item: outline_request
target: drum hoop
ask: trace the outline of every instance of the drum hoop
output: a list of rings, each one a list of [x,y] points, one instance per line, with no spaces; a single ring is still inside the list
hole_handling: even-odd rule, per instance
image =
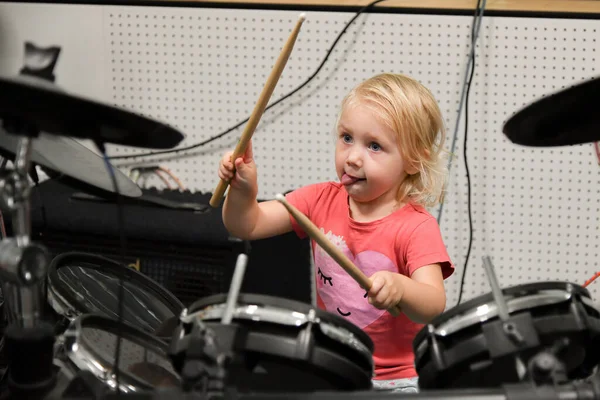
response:
[[[48,285],[47,298],[48,302],[54,311],[60,315],[72,321],[77,317],[73,313],[69,306],[67,301],[59,293],[55,291],[54,287]]]
[[[595,308],[592,302],[588,290],[582,287],[568,282],[540,282],[510,287],[502,289],[509,309],[509,314],[533,307],[555,304],[568,301],[575,295],[582,301]],[[421,341],[431,332],[438,336],[447,336],[474,324],[484,322],[493,318],[497,317],[497,307],[492,295],[488,293],[468,301],[442,314],[426,326],[416,335],[413,347],[417,350]],[[536,292],[527,294],[520,296],[520,292]]]
[[[77,262],[85,264],[85,268],[93,269],[111,273],[119,271],[117,268],[124,268],[124,278],[129,284],[133,284],[147,291],[150,295],[155,296],[177,316],[184,308],[183,304],[172,294],[151,279],[137,271],[122,265],[116,261],[100,255],[82,252],[66,252],[59,255],[53,259],[50,265],[48,273],[48,290],[58,297],[59,303],[65,309],[61,310],[53,307],[56,312],[64,316],[64,312],[68,312],[69,308],[81,314],[89,313],[89,310],[85,310],[81,302],[74,297],[71,291],[66,289],[59,284],[58,269],[71,260],[76,260]]]
[[[362,343],[367,347],[371,354],[374,349],[374,345],[370,337],[363,330],[341,317],[320,309],[309,304],[299,302],[294,300],[261,294],[241,293],[238,298],[238,306],[249,304],[258,308],[274,308],[281,309],[304,315],[314,312],[321,322],[326,322],[332,325],[343,328],[352,334]],[[203,298],[193,303],[188,309],[190,314],[200,311],[218,304],[225,304],[227,300],[227,293],[218,294]],[[271,321],[273,322],[280,323],[279,321]]]
[[[322,319],[318,317],[313,313],[307,314],[278,307],[253,304],[244,304],[234,308],[232,315],[233,319],[242,320],[249,320],[255,322],[266,322],[289,326],[301,327],[310,322],[315,323],[323,334],[336,341],[353,349],[372,362],[372,353],[368,347],[354,334],[344,327],[338,326]],[[220,320],[225,310],[225,304],[216,304],[187,315],[181,319],[183,323],[190,323],[194,320],[209,321]]]
[[[343,328],[325,322],[318,325],[323,334],[347,346],[352,348],[364,357],[369,364],[373,367],[373,356],[371,351],[359,340],[350,332]]]
[[[84,314],[74,319],[64,333],[64,352],[70,362],[80,369],[87,370],[104,382],[114,388],[116,384],[113,373],[114,361],[104,360],[82,336],[83,328],[95,328],[115,335],[119,325],[118,321],[103,315],[95,314]],[[121,339],[127,339],[149,350],[161,355],[168,359],[168,345],[157,338],[142,331],[126,323],[122,323],[120,335]],[[145,381],[140,379],[120,368],[119,388],[124,392],[134,392],[140,389],[150,390],[154,388]],[[170,372],[179,379],[179,376],[174,369]]]
[[[439,336],[445,336],[450,335],[469,326],[479,323],[482,323],[494,318],[498,317],[498,308],[496,303],[492,301],[493,302],[484,304],[466,313],[448,320],[435,329],[434,333]],[[555,291],[548,291],[550,292],[521,297],[507,298],[506,301],[509,314],[515,313],[520,311],[537,307],[557,304],[569,301],[574,296],[570,293]]]

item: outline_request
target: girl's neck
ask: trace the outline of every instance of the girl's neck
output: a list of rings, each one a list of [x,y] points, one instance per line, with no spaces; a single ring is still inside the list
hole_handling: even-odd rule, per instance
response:
[[[348,198],[350,217],[357,222],[372,222],[383,218],[402,208],[406,203],[394,200],[390,201],[381,202],[377,200],[365,203],[356,202],[350,196]]]

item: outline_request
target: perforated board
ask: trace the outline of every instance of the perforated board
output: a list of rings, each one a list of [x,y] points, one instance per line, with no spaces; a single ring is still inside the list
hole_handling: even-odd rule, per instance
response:
[[[474,238],[466,281],[464,299],[490,291],[481,261],[483,255],[491,255],[502,286],[549,280],[567,280],[581,284],[598,269],[600,169],[591,144],[551,149],[525,148],[511,144],[501,133],[502,123],[514,112],[536,98],[598,74],[597,34],[600,26],[597,20],[484,17],[477,53],[477,65],[469,102],[468,158],[472,184]],[[22,21],[47,20],[47,24],[27,25],[27,30],[46,40],[54,25],[51,13],[62,16],[61,30],[72,34],[60,39],[65,49],[78,48],[79,64],[102,65],[93,72],[95,81],[105,80],[103,88],[80,85],[91,78],[85,68],[79,68],[76,75],[58,75],[66,87],[171,123],[187,134],[184,145],[196,143],[217,134],[249,116],[273,64],[298,17],[298,12],[192,8],[41,5],[1,4],[2,24],[17,12]],[[360,81],[382,71],[403,72],[420,80],[433,91],[444,113],[451,144],[469,48],[472,17],[392,14],[369,14],[359,18],[338,45],[320,74],[301,92],[265,113],[254,137],[255,156],[259,168],[260,198],[270,198],[276,193],[334,177],[332,133],[340,102],[345,93]],[[309,12],[292,54],[272,97],[275,101],[313,74],[344,24],[353,16],[349,13]],[[458,269],[447,282],[448,306],[455,304],[468,242],[467,196],[462,146],[464,134],[460,124],[449,190],[441,223],[446,244]],[[229,135],[182,158],[154,158],[177,174],[191,190],[212,191],[217,184],[216,167],[222,152],[234,146],[241,128]],[[84,7],[89,28],[85,33],[79,32],[74,7]],[[112,155],[132,154],[140,150],[110,146]],[[23,35],[23,25],[11,24],[7,37]],[[87,53],[77,47],[83,36],[88,38]],[[62,59],[57,72],[63,72],[67,61]],[[589,287],[595,295],[597,283]]]

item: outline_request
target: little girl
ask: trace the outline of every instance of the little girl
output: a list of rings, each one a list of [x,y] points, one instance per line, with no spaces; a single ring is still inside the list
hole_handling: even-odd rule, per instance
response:
[[[452,274],[454,267],[448,255],[436,219],[424,208],[439,203],[444,188],[446,172],[442,155],[445,136],[441,112],[430,91],[415,80],[400,74],[381,74],[359,84],[344,98],[338,119],[335,153],[335,166],[339,182],[318,183],[297,189],[286,196],[288,201],[306,215],[319,228],[371,279],[372,289],[367,293],[313,241],[318,306],[332,313],[339,314],[364,330],[374,342],[375,388],[416,393],[418,386],[412,343],[419,329],[445,309],[444,279]],[[219,175],[221,179],[230,180],[230,188],[223,207],[223,221],[230,234],[246,240],[254,240],[294,231],[301,237],[307,236],[281,203],[275,201],[257,202],[257,175],[251,144],[242,158],[231,160],[232,151],[225,154],[221,161]],[[384,310],[397,303],[404,312],[395,318]]]

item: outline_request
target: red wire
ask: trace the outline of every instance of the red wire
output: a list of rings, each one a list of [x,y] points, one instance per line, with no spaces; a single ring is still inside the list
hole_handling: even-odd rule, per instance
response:
[[[586,287],[590,284],[596,279],[599,277],[600,277],[600,272],[598,272],[593,275],[595,276],[593,276],[584,283],[583,285],[584,289]]]
[[[598,162],[599,166],[600,164],[600,142],[594,142],[594,146]]]

